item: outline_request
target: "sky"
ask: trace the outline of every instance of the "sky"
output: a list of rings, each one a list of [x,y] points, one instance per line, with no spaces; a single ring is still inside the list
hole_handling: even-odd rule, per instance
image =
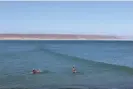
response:
[[[103,2],[97,1],[75,2],[70,1],[64,2],[66,1],[45,2],[47,1],[33,2],[24,1],[22,2],[18,1],[7,2],[1,1],[0,4],[0,33],[7,33],[36,34],[40,34],[38,33],[45,34],[97,34],[112,35],[129,36],[133,36],[133,2],[121,2],[111,1],[113,2],[105,1],[101,1]]]

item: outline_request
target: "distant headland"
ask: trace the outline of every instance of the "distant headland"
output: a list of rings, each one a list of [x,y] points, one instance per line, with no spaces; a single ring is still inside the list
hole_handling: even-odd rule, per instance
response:
[[[0,40],[121,40],[122,38],[123,37],[115,36],[101,35],[87,35],[73,34],[0,34]]]

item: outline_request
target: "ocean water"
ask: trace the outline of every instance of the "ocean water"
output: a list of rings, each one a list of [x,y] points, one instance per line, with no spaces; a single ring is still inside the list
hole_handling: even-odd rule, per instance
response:
[[[133,42],[131,41],[0,41],[0,89],[9,88],[7,89],[13,88],[17,89],[21,88],[34,89],[133,89]],[[42,70],[42,73],[33,75],[31,72],[33,68]],[[74,64],[78,72],[77,74],[73,74],[72,71],[72,67]]]

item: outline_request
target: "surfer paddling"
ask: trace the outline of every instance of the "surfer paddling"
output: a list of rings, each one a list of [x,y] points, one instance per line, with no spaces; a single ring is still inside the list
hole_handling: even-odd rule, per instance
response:
[[[72,72],[75,73],[77,72],[75,67],[73,65]]]
[[[40,73],[42,71],[33,69],[32,72],[34,74]]]

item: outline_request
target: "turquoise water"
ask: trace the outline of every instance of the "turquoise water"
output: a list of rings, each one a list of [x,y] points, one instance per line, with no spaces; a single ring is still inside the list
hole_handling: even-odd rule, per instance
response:
[[[87,88],[94,89],[133,89],[133,42],[129,41],[0,41],[0,89],[7,88],[13,88],[17,87],[19,88],[40,89],[89,89]],[[37,74],[35,75],[31,74],[31,70],[34,68],[39,69],[43,71],[41,74]],[[72,74],[71,70],[73,65],[75,65],[79,73],[76,74]]]

